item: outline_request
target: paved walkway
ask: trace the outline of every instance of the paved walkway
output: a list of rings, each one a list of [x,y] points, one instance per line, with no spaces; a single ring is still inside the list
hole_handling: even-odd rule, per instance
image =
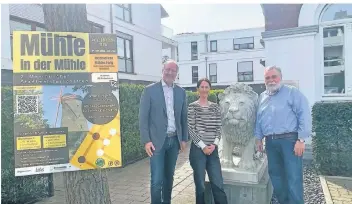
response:
[[[321,176],[321,180],[323,189],[327,204],[352,204],[352,178],[344,177],[323,176]]]
[[[150,203],[150,176],[149,159],[147,158],[121,169],[110,169],[108,175],[109,179],[109,187],[111,200],[113,204],[123,204]],[[189,152],[189,145],[186,151],[180,154],[177,162],[174,180],[174,185],[172,197],[172,202],[175,204],[188,204],[195,203],[195,193],[192,170],[189,164],[188,156]],[[61,204],[65,203],[65,195],[62,182],[63,178],[61,173],[54,174],[55,195],[52,197],[39,202],[36,204]]]

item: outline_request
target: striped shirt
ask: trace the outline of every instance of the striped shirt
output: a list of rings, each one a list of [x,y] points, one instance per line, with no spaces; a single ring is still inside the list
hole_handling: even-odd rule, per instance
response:
[[[218,104],[209,101],[209,106],[201,106],[198,100],[194,102],[189,104],[188,109],[188,122],[189,134],[191,138],[195,145],[202,149],[207,145],[213,144],[218,145],[221,137],[221,117],[219,108]]]

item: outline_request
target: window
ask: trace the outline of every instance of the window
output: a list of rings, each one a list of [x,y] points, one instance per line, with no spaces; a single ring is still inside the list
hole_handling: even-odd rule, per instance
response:
[[[322,47],[323,52],[322,65],[324,76],[321,80],[323,81],[322,91],[325,96],[352,96],[352,61],[349,60],[349,51],[352,50],[352,43],[350,43],[352,38],[352,4],[332,4],[326,6],[324,11],[321,16],[321,22],[323,44]]]
[[[101,25],[90,21],[88,21],[90,32],[91,33],[104,33],[104,26]]]
[[[217,40],[214,40],[210,41],[210,51],[213,52],[217,52]]]
[[[45,27],[44,25],[39,23],[26,20],[10,16],[10,37],[11,55],[11,59],[13,59],[12,46],[13,48],[13,31],[46,31]]]
[[[254,37],[247,37],[245,38],[240,38],[234,39],[234,50],[249,49],[254,49]]]
[[[345,19],[352,18],[352,4],[331,4],[333,5],[328,5],[328,6],[322,17],[322,21],[324,22],[327,21],[331,21]]]
[[[197,42],[191,42],[191,60],[198,60],[198,55]]]
[[[209,78],[210,82],[215,83],[217,83],[217,65],[216,63],[213,63],[209,64]]]
[[[198,81],[198,66],[192,66],[192,83],[197,83]]]
[[[238,82],[244,82],[253,81],[253,62],[251,61],[246,61],[242,62],[238,62],[237,64]]]
[[[118,68],[119,72],[132,73],[134,72],[133,67],[133,38],[132,36],[121,32],[117,32],[117,44],[118,64]]]
[[[345,76],[344,53],[344,26],[336,26],[332,27],[328,27],[323,29],[324,51],[324,94],[333,94],[344,93],[345,89]]]
[[[119,19],[127,22],[132,23],[131,8],[131,4],[115,4],[115,10],[116,8],[115,17]]]

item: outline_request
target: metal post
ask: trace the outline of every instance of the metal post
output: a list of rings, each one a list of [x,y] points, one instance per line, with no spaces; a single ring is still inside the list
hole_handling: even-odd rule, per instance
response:
[[[54,195],[54,184],[53,177],[53,173],[49,174],[48,175],[48,195],[49,197],[53,197]]]

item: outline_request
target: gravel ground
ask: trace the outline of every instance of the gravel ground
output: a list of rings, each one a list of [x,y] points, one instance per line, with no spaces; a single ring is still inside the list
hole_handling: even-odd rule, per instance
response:
[[[326,204],[324,196],[319,177],[319,175],[314,171],[313,166],[310,161],[305,161],[303,165],[304,169],[303,171],[304,179],[304,196],[305,204]],[[273,194],[272,204],[280,204],[276,199],[274,195]]]

